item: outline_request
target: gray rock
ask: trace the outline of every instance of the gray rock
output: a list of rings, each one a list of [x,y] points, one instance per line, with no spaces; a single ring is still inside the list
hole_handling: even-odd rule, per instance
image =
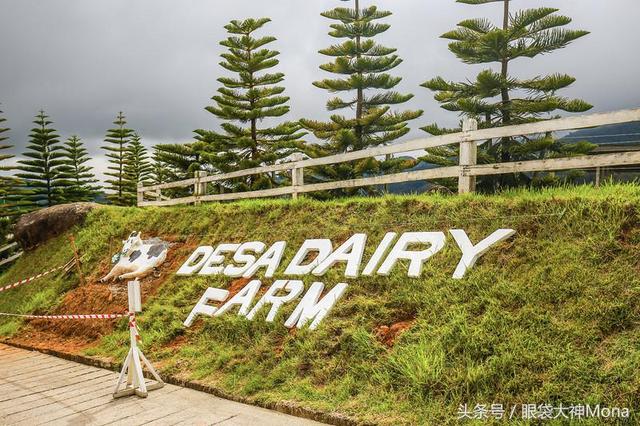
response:
[[[14,230],[14,237],[25,250],[31,249],[52,238],[63,233],[78,224],[82,223],[90,210],[100,207],[98,203],[83,203],[63,204],[39,210],[23,215],[16,224]]]

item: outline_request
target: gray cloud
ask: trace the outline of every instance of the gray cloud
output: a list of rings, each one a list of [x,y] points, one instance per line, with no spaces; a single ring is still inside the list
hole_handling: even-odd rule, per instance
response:
[[[322,118],[327,116],[324,107],[328,95],[310,83],[327,75],[317,67],[326,60],[316,51],[336,41],[327,35],[328,23],[319,13],[342,3],[335,0],[233,0],[135,0],[0,0],[0,102],[12,129],[11,138],[18,152],[24,148],[34,114],[42,107],[51,115],[63,138],[75,133],[85,139],[92,154],[97,155],[104,134],[119,109],[125,112],[132,127],[139,131],[147,145],[160,142],[189,141],[195,128],[216,128],[217,120],[203,109],[217,88],[216,78],[222,74],[218,57],[222,50],[217,41],[225,37],[224,25],[231,19],[267,16],[274,20],[263,32],[275,35],[279,40],[271,46],[282,52],[280,70],[286,73],[286,85],[292,108],[290,119],[305,117]],[[640,66],[636,52],[640,36],[635,26],[640,19],[640,3],[636,0],[620,0],[605,2],[601,0],[529,0],[514,2],[514,7],[553,6],[575,19],[571,27],[590,30],[592,34],[576,42],[566,49],[533,61],[524,59],[514,64],[517,75],[530,76],[552,72],[564,72],[577,76],[577,82],[563,94],[582,98],[594,104],[594,112],[639,106],[640,86],[636,84]],[[462,64],[454,58],[439,35],[453,28],[458,21],[469,17],[486,16],[497,19],[500,12],[499,5],[471,6],[456,3],[452,0],[363,0],[365,5],[374,3],[395,13],[388,21],[393,27],[379,39],[384,45],[397,47],[404,63],[393,72],[404,77],[399,90],[416,94],[414,99],[405,107],[425,110],[424,117],[412,124],[413,130],[408,138],[422,135],[417,128],[429,122],[452,125],[458,121],[454,114],[441,110],[427,90],[418,87],[425,79],[438,75],[453,79],[472,78],[480,68]],[[101,160],[97,156],[94,162],[102,170]]]

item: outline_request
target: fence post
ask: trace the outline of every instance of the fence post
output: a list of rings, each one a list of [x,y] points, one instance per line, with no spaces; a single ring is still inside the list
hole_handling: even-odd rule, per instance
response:
[[[477,165],[477,141],[470,140],[471,136],[469,135],[465,135],[465,141],[459,144],[459,164],[461,167],[461,171],[458,180],[458,193],[461,194],[475,192],[476,181],[476,177],[467,175],[466,166]],[[473,131],[477,130],[478,122],[474,119],[465,119],[463,122],[463,132],[467,133]]]
[[[139,207],[144,200],[144,192],[142,191],[143,185],[143,183],[142,182],[138,182],[137,185],[137,206]]]
[[[196,198],[194,205],[198,205],[202,202],[198,198],[206,194],[206,182],[202,183],[200,179],[208,175],[206,171],[197,171],[195,172],[194,195]]]
[[[291,158],[295,161],[292,170],[292,185],[293,191],[292,196],[293,200],[298,198],[298,188],[304,185],[304,167],[297,167],[297,162],[304,159],[303,154],[297,153]]]

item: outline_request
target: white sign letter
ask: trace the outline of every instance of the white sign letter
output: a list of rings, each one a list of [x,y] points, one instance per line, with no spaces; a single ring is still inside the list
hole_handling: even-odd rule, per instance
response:
[[[382,260],[382,258],[386,253],[397,235],[395,232],[390,232],[385,235],[366,266],[362,273],[362,275],[368,276],[372,275],[375,270],[378,266]]]
[[[304,275],[308,274],[323,260],[330,254],[333,249],[330,239],[311,239],[307,241],[306,239],[284,272],[287,275]],[[318,253],[315,259],[305,265],[301,265],[309,253],[314,251]]]
[[[241,305],[237,315],[246,316],[252,302],[261,285],[261,280],[252,280],[241,290],[229,300],[214,313],[215,316],[220,316],[230,309],[235,305]]]
[[[229,293],[227,290],[215,288],[208,288],[198,302],[184,322],[184,326],[190,327],[198,314],[213,316],[217,309],[216,307],[206,304],[210,301],[216,301],[223,302],[227,298]]]
[[[443,232],[407,232],[402,235],[397,242],[394,247],[377,272],[380,275],[388,275],[399,259],[405,259],[410,260],[408,275],[410,277],[419,277],[421,273],[424,262],[439,251],[444,247],[446,237]],[[420,251],[411,251],[407,250],[408,246],[415,243],[426,244],[430,244],[430,248]]]
[[[314,282],[289,318],[285,321],[285,326],[289,328],[297,327],[302,328],[308,321],[313,320],[309,328],[312,330],[316,329],[319,324],[328,313],[342,295],[348,286],[346,283],[339,283],[332,289],[319,301],[322,292],[325,285],[321,282]]]
[[[259,310],[266,304],[271,304],[272,306],[266,317],[266,322],[273,322],[281,306],[299,296],[304,290],[303,282],[299,280],[276,280],[273,284],[252,309],[247,316],[247,319],[252,320]],[[282,290],[287,290],[289,293],[283,296],[276,296],[277,293]]]
[[[508,238],[515,234],[516,231],[512,229],[499,229],[483,240],[474,246],[464,230],[456,229],[449,231],[455,240],[462,252],[462,257],[453,274],[453,279],[462,279],[468,269],[473,267],[478,259],[489,250],[491,246]]]
[[[187,260],[180,268],[176,273],[178,275],[191,275],[197,272],[204,264],[208,259],[213,252],[213,246],[201,246],[196,249]]]
[[[214,266],[217,265],[221,265],[225,261],[225,257],[223,253],[232,253],[236,251],[241,244],[219,244],[216,248],[206,263],[202,268],[199,273],[199,275],[216,275],[222,273],[224,269],[224,266]]]
[[[243,274],[243,277],[248,278],[253,277],[260,268],[267,267],[265,274],[265,277],[272,277],[279,265],[283,256],[286,245],[286,241],[280,241],[275,243]]]
[[[319,276],[324,275],[336,262],[347,262],[345,269],[345,277],[357,278],[360,265],[361,264],[367,238],[367,234],[355,234],[345,242],[319,264],[312,272],[315,275]]]
[[[233,257],[234,262],[243,266],[228,265],[224,270],[224,275],[232,277],[241,277],[245,271],[251,267],[256,261],[256,256],[249,254],[245,254],[246,251],[251,251],[257,254],[261,254],[265,250],[266,246],[264,243],[256,241],[254,242],[249,242],[241,244]]]

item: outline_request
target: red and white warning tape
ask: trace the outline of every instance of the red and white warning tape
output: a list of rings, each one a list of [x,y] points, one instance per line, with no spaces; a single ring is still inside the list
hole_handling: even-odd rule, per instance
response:
[[[75,259],[72,260],[61,266],[56,267],[52,269],[31,277],[23,279],[12,284],[7,285],[0,288],[0,292],[2,292],[22,285],[27,284],[33,281],[55,272],[62,269],[66,268],[75,263]]]
[[[33,319],[115,319],[129,316],[131,315],[126,313],[120,314],[79,314],[57,315],[32,315],[22,314],[4,313],[0,313],[0,316],[10,316],[26,318]]]
[[[138,331],[136,321],[135,312],[130,312],[128,313],[129,319],[129,328],[133,329],[135,334],[136,340],[141,340],[141,337]]]

